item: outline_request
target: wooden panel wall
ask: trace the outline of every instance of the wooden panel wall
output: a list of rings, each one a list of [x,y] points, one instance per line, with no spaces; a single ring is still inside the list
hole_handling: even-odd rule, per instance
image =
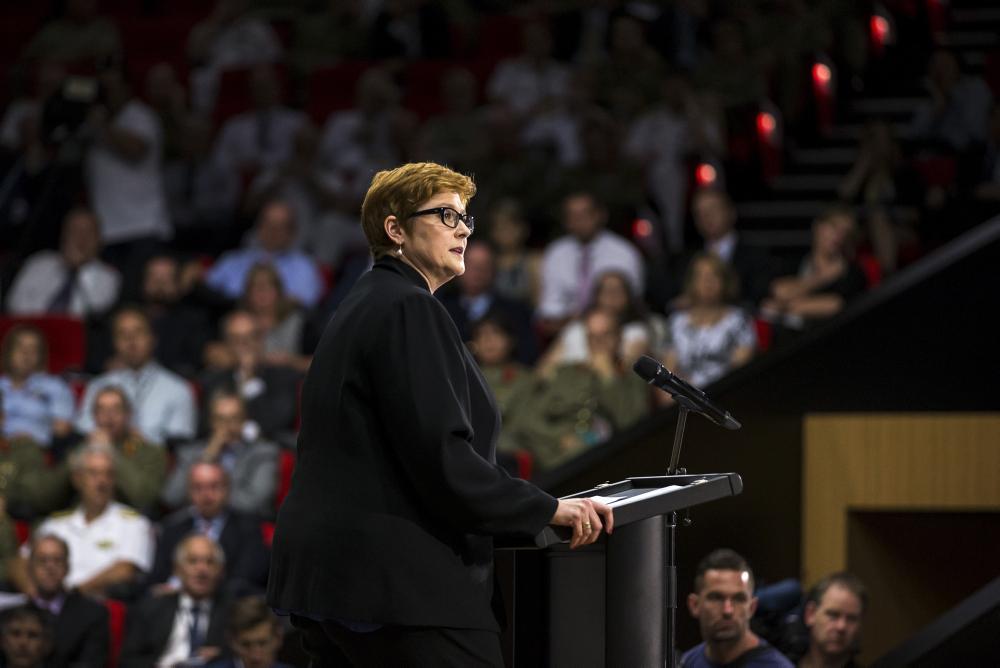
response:
[[[903,548],[891,531],[904,529],[898,518],[899,513],[934,513],[947,522],[947,514],[1000,513],[1000,415],[983,413],[913,414],[809,414],[804,421],[802,534],[803,580],[808,586],[827,573],[848,568],[863,569],[866,562],[882,563],[879,586],[895,579],[899,585],[895,592],[935,588],[948,578],[927,582],[924,560],[941,558],[941,538],[951,541],[953,557],[935,565],[937,574],[944,576],[952,569],[968,567],[970,558],[954,531],[934,530],[934,522],[924,522],[925,535],[914,537],[927,542],[928,549]],[[885,592],[868,612],[875,613],[877,607],[887,614],[868,615],[879,631],[868,635],[864,658],[870,660],[875,650],[884,651],[914,630],[915,619],[927,619],[945,610],[919,610],[907,623],[889,611],[897,602],[883,600],[894,590],[875,587]],[[868,538],[862,542],[857,531],[859,518],[885,514],[885,520],[863,520],[885,532],[881,540],[867,532]],[[969,592],[956,592],[954,603]],[[856,544],[848,545],[851,535]]]

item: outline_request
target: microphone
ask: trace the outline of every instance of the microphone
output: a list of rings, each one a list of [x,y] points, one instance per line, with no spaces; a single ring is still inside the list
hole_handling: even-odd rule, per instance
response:
[[[703,391],[691,385],[675,375],[656,360],[644,355],[637,360],[633,367],[634,372],[648,383],[672,395],[676,401],[684,407],[702,415],[719,426],[732,430],[737,430],[741,428],[741,423],[731,416],[729,412],[722,409],[711,401]]]

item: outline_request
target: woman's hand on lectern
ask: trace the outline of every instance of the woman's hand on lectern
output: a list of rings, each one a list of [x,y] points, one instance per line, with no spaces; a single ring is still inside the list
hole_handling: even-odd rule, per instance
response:
[[[608,506],[589,498],[559,499],[557,510],[549,524],[572,527],[573,532],[569,547],[573,549],[596,542],[603,528],[609,535],[613,529],[613,510]]]

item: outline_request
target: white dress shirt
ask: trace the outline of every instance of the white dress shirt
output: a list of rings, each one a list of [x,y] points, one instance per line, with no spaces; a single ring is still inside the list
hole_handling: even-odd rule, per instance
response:
[[[539,316],[546,318],[561,318],[576,315],[585,307],[591,293],[594,280],[606,271],[620,271],[625,275],[635,294],[643,294],[643,267],[641,258],[635,247],[618,235],[603,229],[588,244],[584,244],[574,237],[565,236],[550,244],[546,249],[543,257],[541,275],[541,292],[538,310]],[[589,269],[581,275],[581,262],[585,249],[589,254]]]
[[[103,513],[88,523],[85,518],[82,507],[53,514],[36,529],[35,535],[54,534],[69,545],[70,563],[69,572],[65,582],[66,589],[73,589],[119,561],[124,561],[134,564],[138,569],[148,572],[152,566],[154,542],[152,527],[149,520],[130,507],[117,502],[111,502]],[[27,543],[22,549],[22,555],[27,557]]]
[[[157,668],[169,668],[190,658],[191,654],[191,632],[194,627],[194,618],[193,609],[196,604],[200,608],[197,620],[199,632],[203,641],[207,633],[211,612],[211,601],[207,600],[196,601],[187,594],[181,593],[179,597],[178,607],[174,619],[173,627],[163,652],[156,663]]]
[[[15,315],[33,315],[45,313],[68,277],[69,269],[60,253],[53,251],[41,251],[30,256],[16,277],[8,297],[8,312]],[[103,314],[114,304],[118,297],[120,286],[120,276],[115,269],[99,260],[95,259],[84,264],[78,271],[70,297],[68,314],[80,317]]]
[[[148,144],[148,150],[139,161],[130,161],[118,155],[104,143],[95,143],[88,151],[85,170],[91,202],[100,222],[102,239],[106,245],[145,237],[168,238],[173,233],[168,214],[161,169],[163,134],[159,119],[151,109],[137,100],[130,100],[111,121],[111,125],[139,136]]]
[[[109,372],[97,377],[88,384],[76,422],[77,430],[86,434],[94,429],[92,411],[94,398],[100,389],[112,385],[121,387],[129,398],[133,408],[133,423],[147,440],[163,445],[168,438],[179,439],[189,439],[194,437],[196,429],[196,409],[193,393],[185,380],[154,361],[148,363],[139,370],[121,369]]]

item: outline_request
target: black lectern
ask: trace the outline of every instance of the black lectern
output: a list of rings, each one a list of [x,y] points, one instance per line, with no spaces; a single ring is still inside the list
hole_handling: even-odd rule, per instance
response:
[[[506,605],[508,628],[504,638],[506,661],[513,667],[660,667],[672,664],[673,614],[676,603],[676,578],[673,555],[676,511],[742,492],[742,480],[736,473],[631,478],[581,492],[570,497],[599,497],[614,508],[615,532],[588,547],[570,551],[564,540],[567,536],[548,526],[532,543],[498,545],[497,570]]]

